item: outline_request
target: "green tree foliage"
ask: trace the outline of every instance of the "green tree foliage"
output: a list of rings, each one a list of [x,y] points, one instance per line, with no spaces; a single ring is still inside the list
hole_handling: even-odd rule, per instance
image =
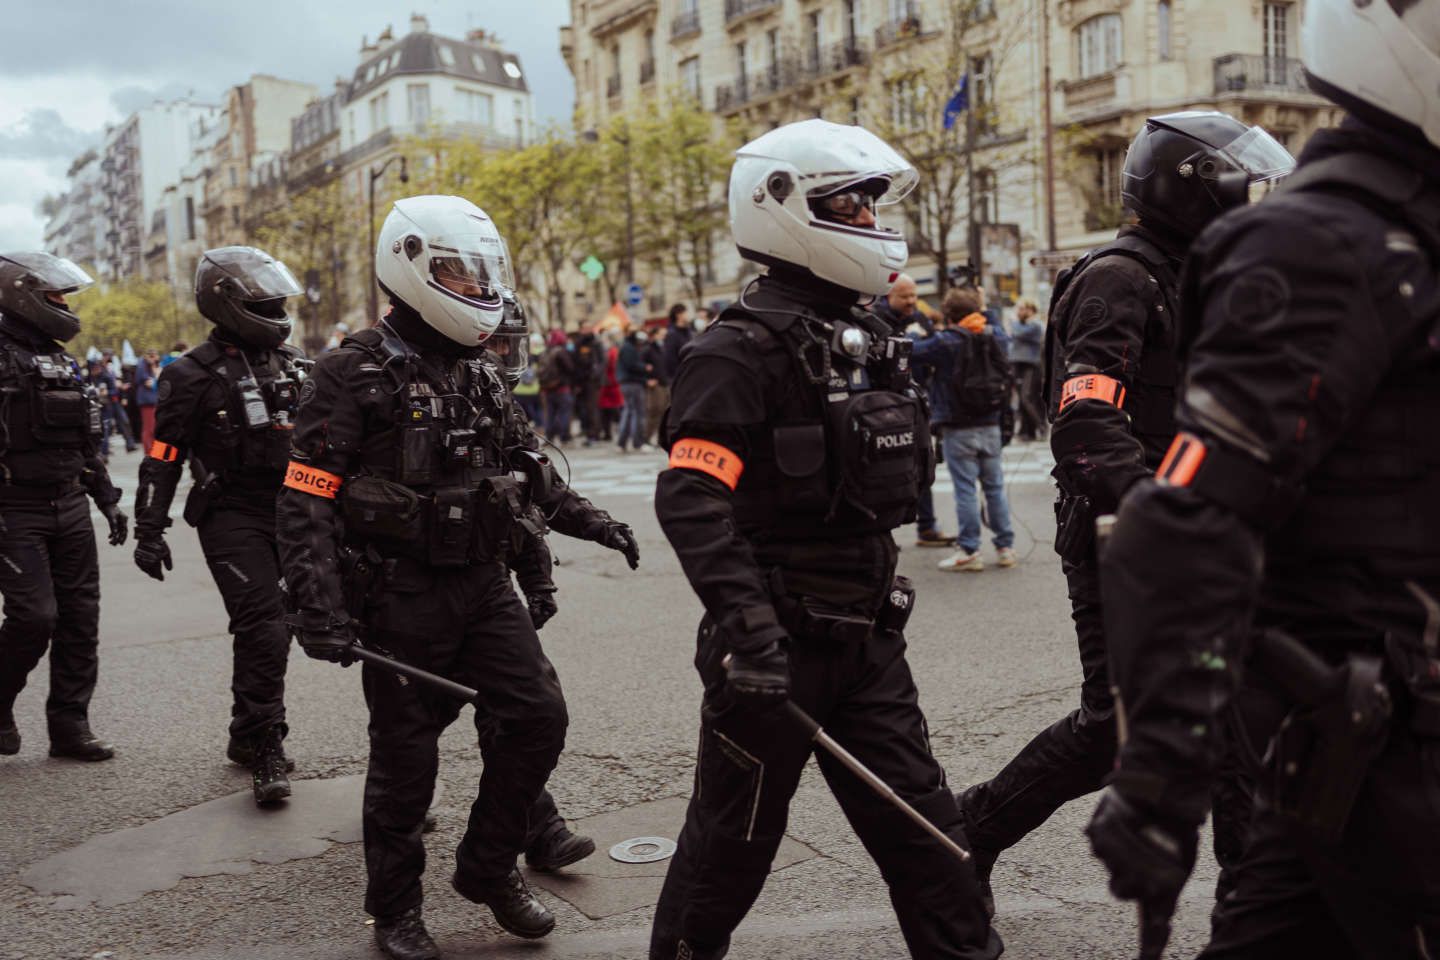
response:
[[[120,352],[123,341],[128,339],[137,353],[151,347],[165,352],[177,341],[183,340],[193,345],[208,334],[209,324],[201,317],[188,296],[183,297],[185,304],[178,303],[170,285],[164,282],[134,278],[96,286],[73,296],[72,307],[81,320],[81,331],[68,346],[72,354],[83,355],[91,347]]]
[[[342,318],[357,296],[363,297],[364,290],[351,290],[345,271],[346,259],[365,258],[363,214],[346,198],[341,181],[337,178],[290,196],[285,205],[267,214],[252,232],[254,244],[284,262],[302,284],[312,281],[319,301],[312,303],[308,296],[301,296],[291,307],[291,314],[299,318],[304,340],[324,340],[332,326]]]

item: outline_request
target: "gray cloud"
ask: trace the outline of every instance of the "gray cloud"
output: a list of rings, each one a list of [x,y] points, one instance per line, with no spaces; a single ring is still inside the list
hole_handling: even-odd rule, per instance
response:
[[[28,110],[21,120],[0,130],[0,157],[18,160],[64,161],[99,143],[100,133],[78,130],[68,125],[57,111],[49,108]]]
[[[487,2],[467,6],[454,0],[414,0],[399,6],[392,0],[360,0],[296,3],[292,0],[253,0],[244,4],[184,3],[173,0],[71,0],[69,17],[86,26],[54,44],[55,11],[43,4],[17,4],[5,14],[6,54],[0,61],[0,77],[33,77],[83,73],[116,80],[115,86],[139,85],[154,91],[173,90],[211,97],[257,72],[310,82],[326,90],[336,76],[349,76],[357,64],[362,35],[372,38],[388,25],[403,35],[412,9],[428,16],[434,32],[456,36],[475,26],[497,33],[521,59],[536,99],[537,115],[564,121],[570,114],[574,86],[558,52],[558,26],[569,21],[569,0],[537,0],[514,4]],[[126,91],[114,92],[130,107],[141,105]]]

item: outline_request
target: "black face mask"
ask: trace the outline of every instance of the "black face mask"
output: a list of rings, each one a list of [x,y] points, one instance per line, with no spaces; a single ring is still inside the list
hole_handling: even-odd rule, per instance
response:
[[[391,330],[408,344],[422,352],[439,354],[449,358],[461,359],[481,356],[485,348],[483,343],[475,347],[466,347],[448,338],[424,321],[420,314],[398,300],[391,300],[392,307],[384,322]]]

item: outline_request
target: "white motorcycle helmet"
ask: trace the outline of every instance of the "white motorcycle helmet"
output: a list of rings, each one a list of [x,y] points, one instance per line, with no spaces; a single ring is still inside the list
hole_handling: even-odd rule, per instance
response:
[[[846,222],[843,214],[859,205],[882,206],[896,203],[911,191],[918,179],[915,169],[889,145],[864,128],[811,119],[779,127],[742,146],[737,152],[729,183],[729,206],[732,232],[742,257],[771,266],[792,266],[860,294],[883,295],[906,265],[907,243],[899,232],[879,226],[859,226]]]
[[[415,310],[427,324],[451,340],[465,347],[477,347],[495,331],[504,313],[503,296],[515,289],[508,251],[492,220],[470,200],[451,196],[417,196],[396,201],[380,232],[376,253],[376,273],[379,284],[388,296]]]
[[[1440,0],[1309,0],[1302,29],[1303,63],[1315,89],[1362,118],[1375,113],[1418,129],[1431,144],[1440,148]]]

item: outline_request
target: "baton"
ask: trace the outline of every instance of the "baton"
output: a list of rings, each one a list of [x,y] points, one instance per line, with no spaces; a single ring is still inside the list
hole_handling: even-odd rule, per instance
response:
[[[352,643],[348,652],[356,658],[370,662],[399,674],[429,685],[467,702],[474,702],[479,695],[477,690],[374,650],[362,646],[358,643]]]
[[[971,853],[960,846],[931,821],[901,797],[886,783],[823,730],[817,722],[792,701],[786,701],[785,707],[795,720],[800,723],[816,744],[825,750],[878,794],[889,802],[957,857],[962,862],[971,861]]]

